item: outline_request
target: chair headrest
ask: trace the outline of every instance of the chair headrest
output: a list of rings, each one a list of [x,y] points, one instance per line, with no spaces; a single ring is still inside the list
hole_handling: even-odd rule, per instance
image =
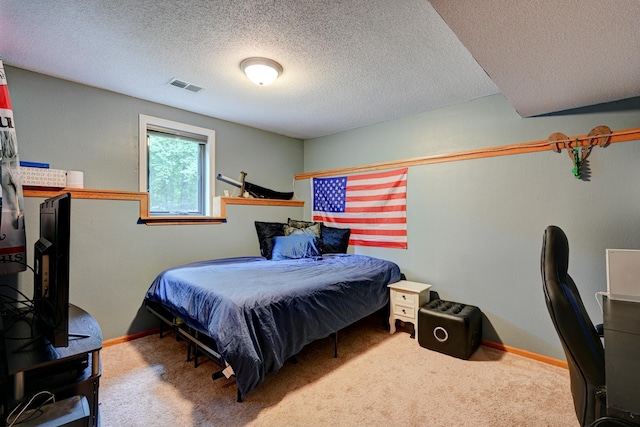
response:
[[[555,270],[559,280],[566,283],[568,273],[569,253],[569,245],[567,237],[561,228],[551,225],[546,228],[543,243],[545,250],[544,259],[546,263],[555,263]]]

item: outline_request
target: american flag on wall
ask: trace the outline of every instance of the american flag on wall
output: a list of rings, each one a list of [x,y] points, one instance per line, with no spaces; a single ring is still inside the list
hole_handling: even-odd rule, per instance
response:
[[[406,195],[408,167],[404,169],[356,175],[324,178],[313,178],[311,183],[313,199],[312,217],[313,221],[322,221],[328,226],[351,229],[349,245],[407,249],[406,204]]]

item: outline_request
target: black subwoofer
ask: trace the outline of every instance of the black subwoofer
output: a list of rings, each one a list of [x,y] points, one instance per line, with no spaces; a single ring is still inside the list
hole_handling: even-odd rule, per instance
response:
[[[482,337],[482,314],[478,307],[455,302],[436,299],[421,307],[418,314],[419,332],[418,339],[420,346],[463,359],[468,359],[480,344]]]

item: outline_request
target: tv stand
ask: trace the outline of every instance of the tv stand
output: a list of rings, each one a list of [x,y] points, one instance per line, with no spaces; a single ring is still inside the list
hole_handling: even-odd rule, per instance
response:
[[[2,414],[4,418],[15,407],[39,391],[47,390],[55,394],[57,400],[84,394],[88,402],[91,416],[90,426],[98,426],[98,392],[101,370],[100,351],[102,347],[102,332],[96,320],[88,313],[76,306],[69,305],[69,329],[78,333],[68,334],[79,339],[70,339],[68,347],[53,347],[42,337],[34,338],[29,324],[24,321],[17,321],[6,334],[13,339],[4,339],[8,383],[12,384],[3,403],[6,413]],[[4,325],[12,324],[15,319],[5,318]]]
[[[31,339],[26,342],[22,343],[19,347],[13,349],[13,353],[18,353],[23,351],[29,347],[35,344],[42,345],[50,345],[45,341],[41,335]],[[77,339],[86,338],[90,338],[92,335],[84,334],[70,333],[66,336],[69,338],[79,338]]]

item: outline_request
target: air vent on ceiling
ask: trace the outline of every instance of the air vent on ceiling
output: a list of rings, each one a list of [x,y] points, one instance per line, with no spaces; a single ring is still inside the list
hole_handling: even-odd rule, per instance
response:
[[[172,78],[168,83],[168,84],[178,88],[187,90],[195,93],[199,92],[204,89],[203,88],[189,83],[175,78]]]

